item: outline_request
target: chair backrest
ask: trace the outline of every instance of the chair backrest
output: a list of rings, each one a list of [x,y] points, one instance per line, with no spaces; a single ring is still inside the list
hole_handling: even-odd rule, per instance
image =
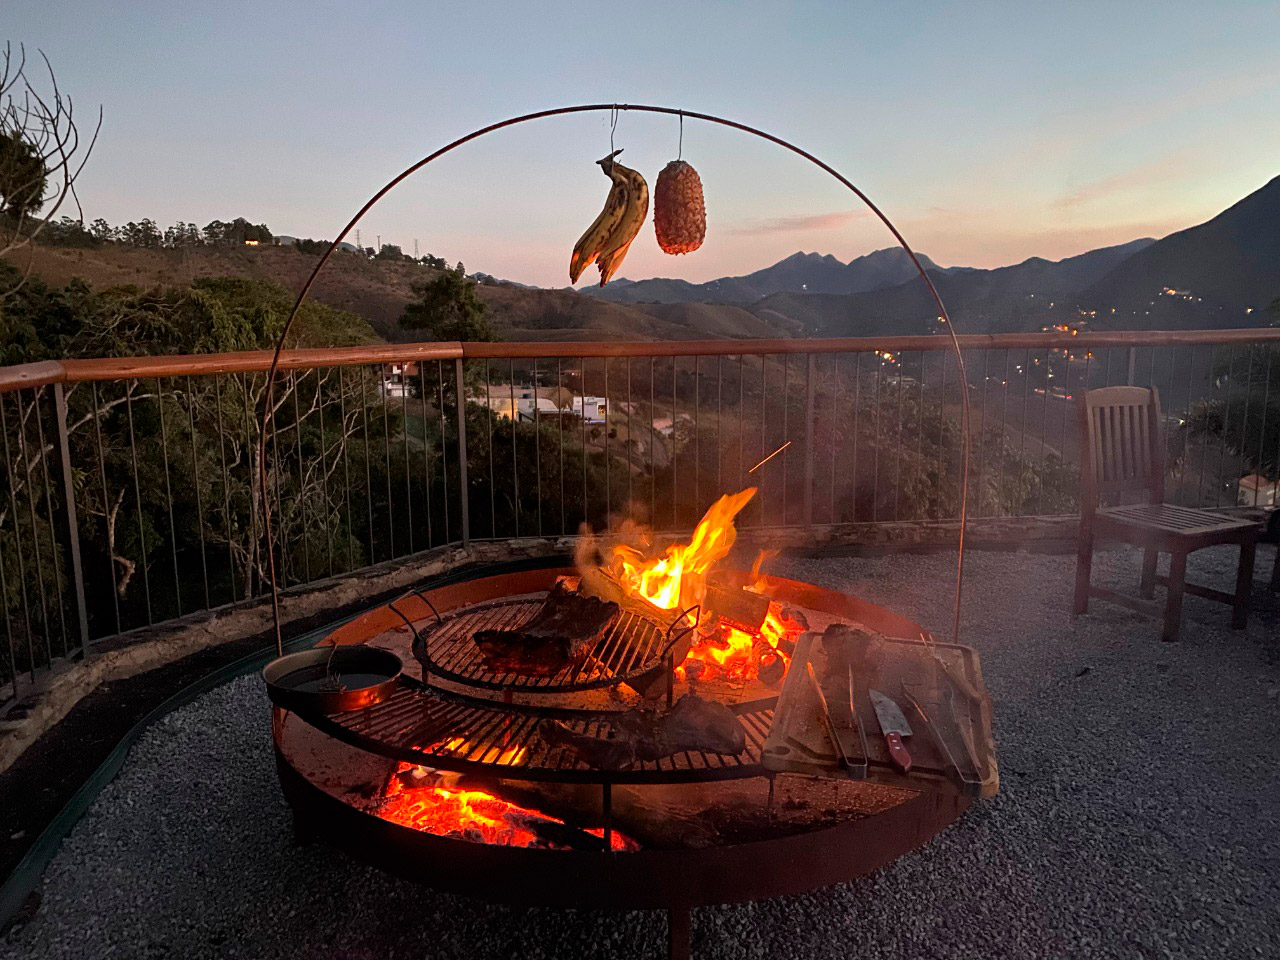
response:
[[[1082,419],[1081,492],[1081,509],[1088,512],[1095,509],[1100,498],[1121,498],[1128,493],[1144,493],[1151,503],[1164,502],[1165,446],[1158,393],[1154,388],[1119,386],[1086,391],[1078,402]]]

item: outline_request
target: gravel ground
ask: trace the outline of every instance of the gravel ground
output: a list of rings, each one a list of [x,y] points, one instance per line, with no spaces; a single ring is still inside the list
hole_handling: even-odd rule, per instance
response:
[[[1102,602],[1076,623],[1068,615],[1073,558],[1025,554],[972,553],[964,639],[979,648],[995,708],[1003,788],[925,847],[869,877],[804,896],[695,911],[694,952],[698,958],[811,957],[1163,957],[1236,958],[1280,956],[1280,598],[1263,588],[1273,553],[1263,550],[1254,616],[1247,634],[1229,630],[1227,608],[1188,597],[1182,643],[1161,645],[1156,622]],[[169,957],[318,958],[657,957],[666,954],[663,916],[513,909],[447,896],[390,878],[319,846],[296,849],[273,769],[265,698],[255,675],[215,691],[152,727],[60,851],[45,877],[36,917],[0,942],[0,957]],[[790,560],[777,572],[858,593],[948,633],[952,555]],[[1232,552],[1209,550],[1193,556],[1192,576],[1227,588],[1234,578]],[[1094,576],[1136,582],[1136,557],[1125,551],[1098,555]]]

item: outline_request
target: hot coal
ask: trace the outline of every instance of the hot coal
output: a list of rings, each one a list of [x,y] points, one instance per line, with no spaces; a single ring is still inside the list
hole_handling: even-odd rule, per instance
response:
[[[686,751],[737,755],[746,748],[745,734],[734,712],[722,703],[702,699],[694,693],[686,693],[669,711],[662,713],[646,710],[632,710],[619,714],[613,721],[609,737],[597,737],[579,733],[554,720],[544,721],[539,727],[540,736],[550,744],[568,747],[586,764],[597,769],[614,770],[625,769],[636,761],[652,761]]]
[[[540,676],[551,676],[568,666],[582,663],[607,632],[619,612],[618,604],[581,594],[562,581],[556,584],[540,608],[529,621],[515,629],[478,631],[473,638],[483,654],[486,668],[493,672]]]

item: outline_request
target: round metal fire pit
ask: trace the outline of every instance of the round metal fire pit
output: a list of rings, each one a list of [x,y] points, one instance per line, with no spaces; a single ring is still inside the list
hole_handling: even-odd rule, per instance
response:
[[[686,924],[689,907],[798,893],[868,873],[926,842],[968,808],[969,797],[849,781],[839,784],[780,774],[775,803],[775,778],[759,764],[759,751],[772,714],[772,701],[746,701],[732,705],[747,733],[748,750],[740,756],[678,756],[611,774],[544,751],[527,733],[530,723],[561,709],[568,721],[574,709],[461,697],[405,677],[387,701],[367,711],[322,717],[290,715],[278,707],[273,728],[279,776],[301,838],[325,840],[386,871],[442,889],[506,903],[626,909],[668,908],[675,923]],[[462,791],[491,791],[505,801],[527,788],[529,796],[596,796],[606,827],[586,838],[587,818],[579,818],[576,836],[604,843],[522,845],[493,841],[456,829],[436,833],[412,808],[409,819],[389,815],[386,801],[395,783],[424,775]],[[405,649],[414,643],[413,623],[448,623],[450,614],[545,591],[568,569],[534,569],[458,582],[424,592],[416,609],[380,607],[333,632],[332,641]],[[704,799],[720,818],[735,816],[741,798],[744,829],[714,829],[697,844],[653,844],[615,823],[626,844],[608,830],[621,802],[647,803],[651,796]],[[775,600],[861,623],[890,637],[917,638],[921,626],[880,607],[807,584],[771,578],[768,591]],[[608,722],[579,706],[581,724]],[[583,701],[616,695],[598,691],[576,694]]]

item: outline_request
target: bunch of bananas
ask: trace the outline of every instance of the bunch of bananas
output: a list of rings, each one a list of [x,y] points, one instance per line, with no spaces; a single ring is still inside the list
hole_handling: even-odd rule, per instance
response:
[[[598,162],[604,172],[613,182],[603,210],[575,245],[569,268],[570,283],[576,283],[583,271],[593,263],[597,263],[601,278],[600,286],[607,284],[619,267],[631,244],[644,222],[648,212],[649,192],[648,185],[640,173],[615,161],[620,149]]]

